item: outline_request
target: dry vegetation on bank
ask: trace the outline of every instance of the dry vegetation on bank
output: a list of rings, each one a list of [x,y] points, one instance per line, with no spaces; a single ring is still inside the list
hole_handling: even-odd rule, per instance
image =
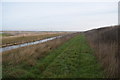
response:
[[[28,33],[22,33],[18,35],[11,36],[5,37],[2,38],[2,44],[0,44],[0,46],[4,47],[14,45],[20,44],[24,43],[31,42],[43,39],[51,37],[56,36],[67,34],[69,33],[61,32],[47,32],[41,33],[43,32],[40,33],[30,32]],[[11,34],[13,34],[12,32]],[[15,33],[14,32],[14,34],[15,34]]]
[[[25,47],[20,48],[8,51],[1,53],[3,54],[2,56],[3,72],[3,76],[8,76],[7,73],[8,75],[10,71],[11,73],[11,69],[12,69],[16,67],[16,65],[23,64],[25,64],[25,67],[31,67],[35,65],[36,65],[37,61],[38,60],[42,58],[47,55],[47,53],[53,49],[54,49],[61,45],[76,35],[78,33],[74,33],[72,34],[68,34],[60,38],[53,40],[43,43],[34,45],[32,45]]]
[[[120,26],[115,26],[111,27],[106,27],[92,30],[88,31],[85,32],[86,36],[88,40],[88,41],[95,51],[96,54],[95,54],[101,63],[107,75],[106,76],[110,78],[114,78],[119,77],[120,79],[120,68],[119,70],[120,66],[119,68],[120,64],[120,50],[119,52],[120,46],[119,48],[120,44],[120,36],[119,38],[120,32]]]

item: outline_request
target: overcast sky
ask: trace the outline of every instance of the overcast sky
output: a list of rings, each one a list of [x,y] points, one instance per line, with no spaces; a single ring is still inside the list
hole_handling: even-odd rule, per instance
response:
[[[117,25],[118,23],[118,3],[116,2],[2,2],[2,26],[3,30],[21,30],[40,31],[80,31],[92,29],[94,28],[108,26],[113,25]]]

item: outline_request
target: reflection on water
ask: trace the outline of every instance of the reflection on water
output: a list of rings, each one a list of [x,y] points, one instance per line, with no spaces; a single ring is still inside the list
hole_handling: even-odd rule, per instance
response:
[[[33,42],[26,43],[17,45],[10,46],[6,47],[0,48],[0,52],[2,52],[10,50],[17,48],[18,48],[30,45],[41,43],[46,42],[50,40],[51,40],[62,37],[63,36],[56,36],[58,37],[54,37],[41,40]]]

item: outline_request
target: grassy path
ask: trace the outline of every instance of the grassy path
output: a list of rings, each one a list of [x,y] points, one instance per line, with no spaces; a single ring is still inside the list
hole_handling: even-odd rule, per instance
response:
[[[97,62],[93,54],[91,53],[93,52],[87,43],[84,36],[80,35],[82,36],[78,36],[71,40],[71,42],[69,42],[69,48],[65,49],[65,51],[58,52],[61,53],[55,58],[53,62],[51,62],[51,63],[42,74],[43,79],[44,77],[53,78],[99,78],[103,77],[103,73],[101,69],[100,70],[100,66]]]
[[[87,42],[84,36],[82,35],[78,35],[67,42],[58,48],[54,50],[51,51],[48,55],[43,58],[40,59],[35,66],[31,67],[27,66],[23,64],[18,68],[14,69],[14,72],[10,74],[10,75],[14,74],[12,75],[16,74],[15,77],[26,78],[31,78],[29,77],[36,78],[103,78],[103,72],[100,65],[97,61],[93,54],[93,52],[87,43]],[[22,74],[18,75],[17,74],[16,75],[17,71],[23,71]]]

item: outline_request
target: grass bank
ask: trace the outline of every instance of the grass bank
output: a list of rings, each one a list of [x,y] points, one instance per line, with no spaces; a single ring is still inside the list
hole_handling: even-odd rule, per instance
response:
[[[120,50],[119,52],[120,46],[119,48],[120,44],[120,36],[119,38],[120,32],[120,25],[116,26],[112,26],[101,28],[90,30],[86,32],[85,33],[88,41],[91,47],[95,50],[95,54],[98,59],[102,65],[102,67],[103,67],[106,74],[106,77],[111,78],[120,78],[120,68],[119,70],[120,64]]]
[[[79,35],[71,39],[65,43],[55,49],[52,50],[48,52],[47,53],[46,55],[36,60],[36,61],[32,58],[30,58],[36,54],[28,57],[29,61],[25,60],[21,62],[18,64],[12,65],[15,63],[9,63],[11,62],[10,60],[3,62],[3,77],[6,78],[103,78],[103,72],[101,68],[101,66],[98,62],[93,53],[93,51],[89,46],[84,36],[83,35]],[[65,39],[64,37],[63,41]],[[5,57],[6,56],[2,57],[5,58]],[[12,54],[11,56],[13,56]],[[20,59],[19,57],[18,59]]]

